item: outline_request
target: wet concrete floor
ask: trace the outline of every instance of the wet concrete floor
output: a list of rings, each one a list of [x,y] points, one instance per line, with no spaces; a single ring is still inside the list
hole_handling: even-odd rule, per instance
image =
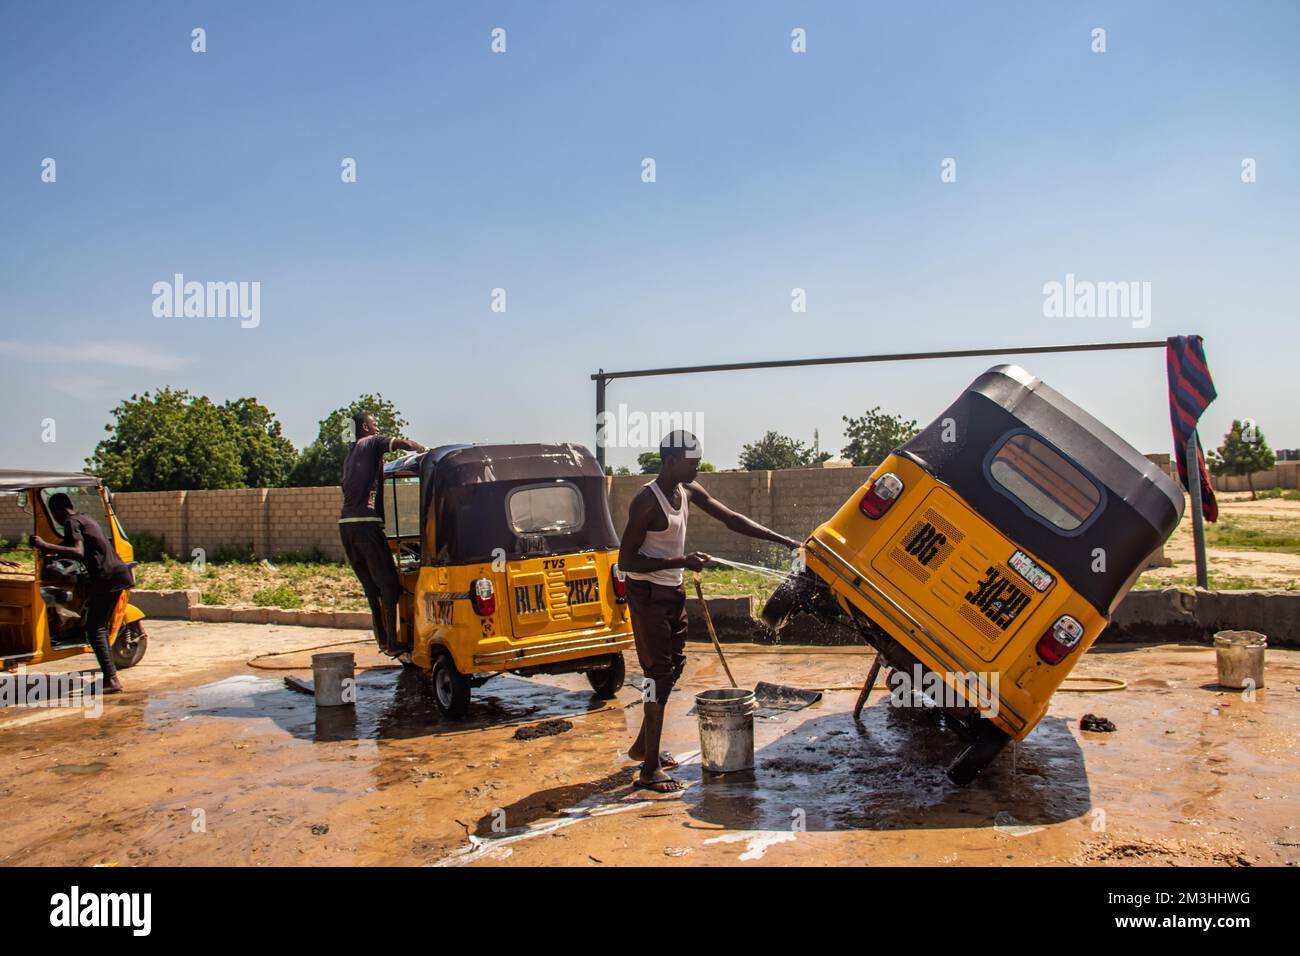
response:
[[[727,657],[742,685],[764,680],[827,691],[821,703],[756,723],[756,771],[740,777],[704,778],[694,717],[687,716],[692,692],[726,685],[711,647],[693,643],[683,689],[671,702],[665,745],[683,759],[684,796],[666,799],[631,790],[633,766],[624,754],[640,722],[639,693],[629,685],[612,702],[595,701],[583,677],[496,678],[477,690],[468,719],[457,724],[439,718],[418,671],[394,666],[364,644],[354,645],[360,670],[356,707],[316,711],[312,698],[284,687],[284,675],[310,676],[309,652],[261,660],[282,670],[253,669],[246,662],[255,656],[359,638],[356,631],[155,621],[145,661],[123,675],[129,692],[105,700],[101,717],[87,718],[75,709],[6,708],[0,721],[0,864],[229,864],[566,865],[837,864],[1029,865],[1041,863],[1295,865],[1300,857],[1300,651],[1269,650],[1267,684],[1252,701],[1215,687],[1214,651],[1202,646],[1153,645],[1093,650],[1073,673],[1127,680],[1128,689],[1109,693],[1059,693],[1046,720],[966,789],[955,788],[942,773],[960,745],[932,710],[891,707],[886,690],[877,690],[858,724],[850,712],[872,655],[867,649],[730,646]],[[1088,711],[1107,717],[1119,728],[1110,735],[1080,731],[1079,718]],[[79,662],[69,659],[37,670],[67,670]]]

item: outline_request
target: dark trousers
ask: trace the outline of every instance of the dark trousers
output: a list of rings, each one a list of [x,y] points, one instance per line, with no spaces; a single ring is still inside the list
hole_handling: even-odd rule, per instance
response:
[[[117,670],[113,661],[109,640],[109,630],[115,609],[123,591],[118,589],[91,596],[87,599],[86,610],[85,631],[87,639],[96,657],[105,680],[110,681],[116,676]]]
[[[383,524],[378,522],[343,522],[339,526],[341,540],[347,560],[357,577],[367,598],[371,600],[379,598],[385,606],[396,606],[401,595],[401,586],[394,558],[389,547]]]
[[[655,702],[664,703],[683,672],[686,663],[685,640],[688,624],[685,608],[685,593],[681,587],[670,587],[629,577],[626,581],[627,606],[630,614],[637,656],[643,675],[653,682],[650,691]]]

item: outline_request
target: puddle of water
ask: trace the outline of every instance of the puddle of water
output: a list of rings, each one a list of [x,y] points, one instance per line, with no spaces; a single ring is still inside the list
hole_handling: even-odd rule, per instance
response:
[[[321,741],[395,739],[463,732],[543,719],[560,719],[606,708],[589,690],[571,690],[532,680],[506,676],[495,678],[474,695],[468,716],[462,721],[446,721],[438,712],[427,687],[427,677],[415,669],[394,667],[363,671],[357,675],[357,702],[351,706],[317,708],[312,697],[286,688],[282,679],[243,674],[185,690],[154,693],[145,703],[143,720],[146,730],[161,731],[175,722],[198,717],[268,722],[298,739]]]
[[[51,772],[63,775],[87,775],[100,772],[108,768],[109,764],[101,761],[85,764],[61,764],[46,768]]]

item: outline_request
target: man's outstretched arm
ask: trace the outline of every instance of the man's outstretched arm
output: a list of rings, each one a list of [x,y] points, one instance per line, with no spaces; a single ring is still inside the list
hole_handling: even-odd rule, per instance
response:
[[[691,502],[703,511],[718,520],[733,532],[757,539],[770,541],[792,550],[799,548],[801,543],[769,529],[746,516],[732,510],[717,500],[712,498],[698,483],[693,482],[682,486],[690,496]]]

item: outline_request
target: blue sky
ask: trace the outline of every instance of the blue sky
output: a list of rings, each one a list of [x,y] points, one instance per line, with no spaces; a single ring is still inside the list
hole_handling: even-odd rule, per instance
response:
[[[314,438],[318,418],[366,391],[396,400],[420,441],[591,440],[594,370],[964,347],[1151,339],[1199,331],[1221,396],[1201,424],[1206,444],[1215,444],[1233,417],[1253,417],[1275,448],[1300,446],[1296,380],[1296,265],[1300,258],[1300,5],[1292,3],[1030,3],[455,3],[9,3],[0,12],[0,359],[10,427],[0,437],[4,467],[80,468],[121,398],[167,384],[225,399],[252,394],[274,409],[299,447]],[[842,416],[878,406],[928,421],[989,361],[950,360],[906,365],[737,373],[614,383],[610,404],[698,415],[707,459],[733,467],[742,444],[772,428],[838,450]],[[1022,363],[1148,452],[1171,447],[1161,352],[1025,357]],[[151,285],[178,272],[193,280],[261,282],[261,325],[245,330],[232,318],[155,318]],[[1151,282],[1151,327],[1138,330],[1128,318],[1044,318],[1043,285],[1066,278]],[[340,182],[342,158],[357,159],[358,182]],[[806,289],[808,312],[791,313],[791,289]],[[192,28],[207,29],[207,53],[191,52]],[[790,52],[793,28],[807,30],[807,53]],[[638,449],[610,449],[610,462],[631,465]],[[1257,161],[1257,183],[1240,182],[1244,157]],[[57,160],[57,183],[41,182],[43,158]],[[944,158],[957,159],[957,182],[940,182]],[[489,50],[494,27],[506,29],[507,52]],[[506,289],[507,312],[490,311],[492,289]],[[641,182],[642,158],[655,159],[657,182]],[[1093,28],[1106,29],[1106,53],[1091,52]],[[57,442],[41,442],[46,418],[57,422]]]

